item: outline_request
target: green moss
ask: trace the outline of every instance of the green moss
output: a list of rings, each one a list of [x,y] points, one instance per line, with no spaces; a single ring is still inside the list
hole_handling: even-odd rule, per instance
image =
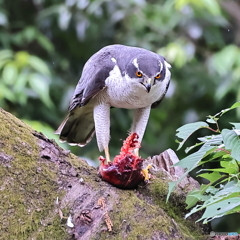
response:
[[[66,226],[61,221],[55,204],[56,198],[62,199],[65,193],[59,191],[58,178],[59,169],[57,164],[53,162],[41,159],[39,155],[40,148],[36,140],[30,127],[14,117],[0,109],[0,146],[1,150],[0,155],[0,189],[1,193],[0,204],[0,239],[14,239],[23,240],[27,239],[48,240],[65,240],[69,237],[65,230]],[[176,239],[172,237],[173,227],[173,218],[177,224],[178,232],[182,234],[182,239],[200,239],[194,223],[184,220],[183,207],[184,209],[184,201],[179,201],[181,195],[177,194],[173,194],[170,202],[166,205],[167,184],[162,176],[158,176],[145,188],[135,191],[131,191],[116,189],[112,191],[110,186],[104,183],[95,181],[97,172],[86,163],[82,161],[72,154],[67,155],[68,162],[65,166],[73,166],[72,171],[82,170],[77,172],[92,189],[102,189],[98,193],[99,196],[95,196],[97,201],[98,197],[107,196],[107,203],[116,203],[112,207],[112,211],[108,213],[114,225],[112,232],[102,231],[106,226],[104,219],[101,220],[102,224],[98,229],[98,233],[95,239],[129,239],[149,239],[155,233],[162,236],[167,239]],[[66,215],[66,207],[62,211]],[[118,198],[118,202],[114,201]]]
[[[58,192],[57,177],[58,170],[56,164],[49,162],[44,162],[40,160],[39,153],[40,149],[30,127],[25,124],[8,113],[0,109],[0,143],[1,151],[5,156],[1,158],[0,173],[0,187],[1,191],[0,206],[0,230],[1,234],[0,239],[18,240],[33,239],[65,239],[66,234],[64,229],[58,220],[59,216],[57,216],[55,202],[57,197],[59,197],[64,193]]]
[[[181,230],[181,232],[183,235],[184,239],[205,239],[200,234],[200,230],[201,229],[196,226],[195,222],[186,220],[184,219],[185,211],[186,211],[185,206],[186,208],[184,193],[180,194],[179,192],[172,193],[171,197],[168,203],[166,203],[166,199],[168,188],[168,183],[169,182],[162,180],[167,178],[162,174],[158,174],[151,184],[149,184],[147,189],[145,189],[142,193],[145,195],[151,195],[151,197],[153,201],[153,203],[157,205],[167,213],[167,215],[174,219],[174,220],[177,224]]]
[[[113,212],[109,213],[109,215],[113,223],[113,232],[101,232],[100,239],[115,239],[119,240],[124,239],[150,239],[154,232],[163,232],[166,236],[170,232],[171,224],[171,220],[162,209],[157,207],[150,204],[146,204],[146,201],[140,199],[134,191],[119,190],[122,196],[119,201],[114,208]],[[118,211],[118,209],[122,209],[122,211]]]

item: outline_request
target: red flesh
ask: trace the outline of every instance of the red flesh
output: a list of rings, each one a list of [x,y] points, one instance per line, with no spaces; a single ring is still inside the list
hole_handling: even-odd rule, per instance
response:
[[[101,157],[98,159],[101,161],[99,169],[99,172],[103,180],[111,184],[120,188],[126,189],[130,189],[135,188],[145,179],[142,173],[142,163],[145,160],[134,155],[133,150],[140,147],[138,140],[138,135],[135,133],[133,133],[125,140],[121,149],[120,154],[116,156],[112,162],[105,164],[105,158]]]

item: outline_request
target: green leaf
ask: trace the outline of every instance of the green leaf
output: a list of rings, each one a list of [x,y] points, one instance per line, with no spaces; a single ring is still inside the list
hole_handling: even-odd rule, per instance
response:
[[[231,174],[235,174],[239,171],[235,171],[237,170],[232,168],[227,169],[223,168],[216,168],[212,169],[203,169],[204,171],[208,170],[207,171],[219,172]]]
[[[199,201],[206,201],[209,197],[210,199],[210,196],[204,195],[203,195],[205,192],[207,188],[208,190],[209,186],[210,185],[201,185],[200,189],[195,189],[188,193],[188,194],[186,198],[186,203],[187,205],[186,209],[188,209],[194,206]]]
[[[234,109],[238,107],[240,107],[240,101],[239,101],[235,103],[230,107],[230,109]]]
[[[9,62],[13,60],[9,59],[0,59],[0,68],[1,70],[4,66],[5,65]]]
[[[36,38],[37,34],[37,30],[36,28],[32,26],[29,26],[25,28],[22,32],[22,33],[27,41],[27,42],[31,42],[32,41]]]
[[[211,153],[212,153],[213,149],[215,149],[216,148],[212,146],[208,146],[204,145],[196,152],[191,154],[184,158],[180,161],[173,165],[175,166],[179,166],[183,168],[186,168],[191,171],[191,170],[195,168],[202,159]]]
[[[50,42],[48,38],[41,34],[39,34],[37,39],[39,43],[44,48],[49,52],[53,52],[54,50],[54,45]]]
[[[3,69],[2,76],[2,77],[4,81],[7,85],[13,85],[16,80],[18,74],[18,70],[13,62],[10,62],[6,64]]]
[[[4,85],[2,80],[2,83],[0,78],[0,100],[2,99],[6,99],[12,102],[16,102],[17,100],[16,96],[13,91],[10,90],[9,87],[8,88],[5,84]]]
[[[199,146],[204,144],[204,142],[201,142],[197,143],[194,145],[186,148],[185,151],[187,153],[193,149]]]
[[[8,24],[8,20],[6,14],[4,12],[0,11],[0,26],[7,26]]]
[[[214,177],[214,173],[216,174],[220,172],[225,173],[231,174],[235,174],[239,173],[239,167],[235,159],[230,158],[229,159],[230,155],[223,152],[221,152],[225,154],[221,156],[221,159],[220,164],[222,168],[206,169],[202,169],[198,172],[205,171],[210,171],[214,172],[213,175]],[[204,177],[204,174],[202,174],[198,176]],[[212,160],[215,159],[215,156],[213,159],[211,158]],[[205,175],[206,177],[209,175]],[[215,182],[217,180],[216,178]],[[221,174],[220,176],[222,176]]]
[[[179,166],[183,168],[187,168],[187,171],[182,175],[178,181],[169,183],[169,189],[167,197],[167,202],[170,196],[170,195],[173,191],[179,182],[191,171],[197,166],[202,159],[204,157],[210,154],[215,147],[211,146],[208,146],[206,142],[198,151],[189,155],[174,165],[175,166]]]
[[[233,130],[223,129],[221,135],[222,133],[223,139],[223,143],[224,141],[225,148],[231,151],[231,156],[237,160],[238,161],[240,161],[240,140],[238,134]]]
[[[48,85],[47,80],[44,76],[34,73],[36,74],[32,74],[28,77],[30,78],[29,83],[32,89],[39,95],[41,99],[45,104],[47,106],[50,108],[54,105],[53,104],[50,98],[49,93],[49,83]]]
[[[230,124],[232,124],[236,129],[240,129],[240,123],[236,123],[230,122]]]
[[[221,13],[221,9],[219,4],[217,0],[201,0],[202,2],[203,4],[204,2],[204,7],[213,15],[220,15]]]
[[[178,150],[182,147],[185,142],[190,136],[192,134],[196,131],[201,128],[205,128],[210,126],[207,123],[203,122],[196,122],[194,123],[185,124],[185,125],[181,127],[176,130],[177,132],[176,136],[181,139],[183,139],[182,143],[181,141],[179,145],[179,146],[177,150]]]
[[[221,134],[216,134],[218,135],[211,135],[199,138],[197,139],[200,140],[202,142],[207,143],[210,147],[210,145],[214,146],[218,146],[218,145],[222,144],[222,138]]]
[[[38,72],[43,74],[46,75],[50,75],[50,71],[48,67],[45,63],[44,61],[43,61],[39,58],[35,56],[31,56],[33,55],[29,56],[29,60],[28,64],[34,69]]]
[[[204,164],[208,162],[218,162],[222,160],[222,158],[229,158],[229,156],[232,160],[232,156],[231,158],[230,154],[226,154],[226,152],[222,151],[216,151],[212,153],[209,159],[207,159],[200,162],[203,164]],[[200,169],[199,173],[201,171]]]
[[[238,47],[232,44],[233,45],[228,45],[222,48],[222,50],[218,52],[212,57],[211,62],[212,68],[216,70],[220,75],[225,76],[229,73],[228,72],[232,70],[233,66],[239,57],[239,51]],[[224,68],[222,67],[223,65],[224,67]]]
[[[5,49],[7,50],[1,50],[0,53],[0,61],[3,60],[7,60],[5,59],[9,60],[12,60],[13,56],[13,52],[11,50]]]
[[[30,56],[28,52],[24,51],[20,51],[15,54],[15,58],[16,64],[20,67],[26,67],[28,65],[29,59]]]
[[[218,122],[212,118],[209,118],[205,120],[209,123],[216,124]]]
[[[223,215],[221,215],[224,211],[228,211],[231,209],[229,208],[224,208],[226,205],[226,201],[228,206],[232,205],[230,200],[234,198],[239,195],[240,191],[240,187],[238,182],[234,180],[229,182],[221,189],[210,198],[205,201],[202,205],[198,205],[191,210],[185,217],[186,218],[193,214],[194,213],[206,208],[206,209],[201,219],[197,220],[199,221],[204,219],[207,218],[204,223],[206,223],[206,221],[211,221],[207,219],[214,217],[216,214],[217,210],[220,215],[216,216],[219,217]],[[234,205],[230,207],[232,208],[234,208],[239,205]],[[238,202],[240,205],[239,196],[238,198]],[[230,203],[228,203],[229,200]],[[222,209],[221,210],[221,211],[218,210]]]
[[[214,183],[215,182],[223,176],[218,172],[213,172],[211,173],[207,173],[199,174],[198,177],[201,177],[206,179],[210,181],[210,183]]]
[[[168,185],[168,193],[166,201],[168,201],[169,198],[171,193],[173,192],[178,182],[169,182]]]
[[[25,71],[21,71],[14,85],[13,86],[13,91],[17,93],[23,93],[28,81],[28,73]],[[24,95],[26,94],[21,94]]]
[[[235,180],[230,181],[225,185],[222,186],[221,190],[216,193],[215,196],[211,197],[217,201],[220,200],[216,198],[228,196],[234,193],[235,194],[239,194],[240,192],[240,185],[239,181],[238,181],[234,179]]]
[[[219,190],[220,189],[213,186],[209,186],[206,190],[206,193],[210,193],[211,195],[215,195]]]
[[[235,159],[233,159],[229,161],[224,160],[220,162],[220,165],[224,168],[229,171],[230,174],[235,174],[239,172],[239,167]]]
[[[204,220],[203,222],[204,224],[208,222],[213,220],[213,219],[221,217],[232,212],[233,209],[240,205],[239,197],[231,197],[233,198],[226,199],[219,202],[213,204],[207,207],[204,213],[200,219],[197,222]]]
[[[240,107],[240,101],[239,101],[235,103],[231,106],[232,107],[223,110],[215,115],[215,116],[220,115],[221,116],[229,111],[234,109]]]

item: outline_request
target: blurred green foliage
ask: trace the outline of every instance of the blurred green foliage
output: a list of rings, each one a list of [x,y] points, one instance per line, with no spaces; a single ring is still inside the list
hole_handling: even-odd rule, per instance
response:
[[[45,106],[49,107],[53,107],[53,104],[49,96],[50,71],[48,67],[43,60],[38,57],[31,55],[25,51],[19,51],[14,53],[12,50],[1,50],[0,53],[1,83],[0,81],[0,97],[1,104],[6,105],[10,102],[15,104],[19,104],[23,106],[27,104],[27,100],[32,97],[38,98],[42,101]]]
[[[186,123],[196,121],[203,118],[210,113],[218,111],[230,105],[240,98],[240,51],[238,47],[240,43],[240,20],[236,10],[240,10],[240,5],[238,1],[196,0],[117,0],[113,1],[105,0],[22,0],[14,1],[0,0],[0,106],[14,114],[19,118],[24,119],[35,128],[52,138],[52,133],[58,126],[66,114],[70,98],[79,79],[85,62],[95,52],[106,45],[117,43],[135,46],[143,47],[163,55],[172,66],[172,81],[167,95],[159,108],[152,110],[151,116],[142,145],[141,153],[143,157],[156,154],[168,148],[176,149],[175,132],[178,127]],[[110,150],[112,155],[117,154],[131,124],[131,112],[123,109],[113,109],[111,116],[111,137]],[[96,142],[92,141],[86,148],[71,147],[71,151],[79,155],[95,159],[99,156]],[[230,118],[237,117],[235,112]],[[67,143],[61,146],[68,148]]]

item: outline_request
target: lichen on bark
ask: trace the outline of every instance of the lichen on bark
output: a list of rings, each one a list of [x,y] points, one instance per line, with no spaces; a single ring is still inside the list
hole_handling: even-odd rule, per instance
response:
[[[1,239],[25,240],[29,238],[38,239],[43,239],[51,233],[52,237],[57,239],[65,233],[64,227],[62,227],[58,218],[56,218],[56,214],[51,214],[54,210],[54,202],[57,196],[64,194],[59,188],[57,183],[58,175],[58,166],[54,163],[44,161],[40,156],[40,147],[34,136],[34,131],[28,126],[7,112],[0,110],[0,144],[1,148],[0,153],[0,188],[1,192],[0,205]]]

